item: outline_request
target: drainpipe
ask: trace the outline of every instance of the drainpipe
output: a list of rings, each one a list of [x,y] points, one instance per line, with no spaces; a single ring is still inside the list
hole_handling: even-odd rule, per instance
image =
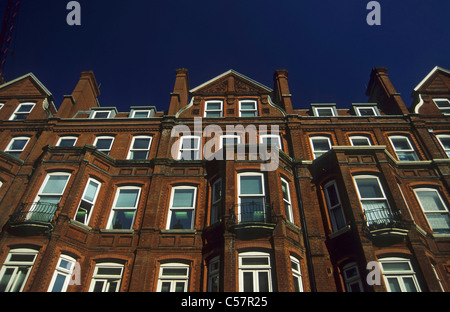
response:
[[[309,262],[308,269],[310,285],[312,292],[317,292],[315,277],[314,270],[312,262],[311,252],[308,235],[304,212],[300,186],[298,178],[297,170],[297,166],[294,164],[294,174],[295,182],[297,197],[299,205],[300,216],[302,225],[302,229],[305,245],[307,261]],[[295,159],[293,163],[296,163]]]

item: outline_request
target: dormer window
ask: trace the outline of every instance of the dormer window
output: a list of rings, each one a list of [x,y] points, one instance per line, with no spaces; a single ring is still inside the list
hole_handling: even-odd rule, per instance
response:
[[[155,114],[155,107],[151,106],[147,106],[149,107],[131,107],[131,109],[129,117],[132,118],[146,118],[153,117]]]
[[[432,100],[434,101],[434,102],[441,112],[446,115],[450,115],[450,101],[449,99],[441,98],[437,98]]]
[[[223,102],[218,100],[211,100],[205,102],[205,108],[204,117],[222,117],[223,115]]]
[[[379,116],[380,114],[376,103],[364,103],[360,104],[352,104],[352,107],[355,115],[358,116]]]
[[[319,117],[333,117],[338,115],[337,112],[335,105],[336,104],[311,104],[311,109],[314,116]]]
[[[103,119],[114,118],[117,113],[117,110],[114,108],[93,108],[89,118],[92,119]]]

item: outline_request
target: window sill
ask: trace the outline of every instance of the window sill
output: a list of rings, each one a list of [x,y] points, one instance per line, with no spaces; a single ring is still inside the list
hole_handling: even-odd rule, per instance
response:
[[[81,222],[75,220],[75,219],[71,219],[70,218],[69,223],[74,225],[85,230],[90,231],[93,229],[90,226],[86,225]]]
[[[108,233],[115,234],[113,233],[122,234],[133,234],[134,232],[134,230],[132,229],[100,229],[100,233]]]
[[[167,229],[163,230],[160,230],[160,233],[163,234],[196,234],[197,232],[197,230],[193,229]]]
[[[332,239],[337,237],[349,231],[350,231],[351,228],[350,225],[348,225],[334,232],[329,234],[329,238]]]

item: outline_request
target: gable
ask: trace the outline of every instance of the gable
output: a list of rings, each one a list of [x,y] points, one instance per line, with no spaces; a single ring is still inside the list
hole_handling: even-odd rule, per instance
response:
[[[32,73],[30,73],[2,85],[0,85],[0,97],[13,97],[17,96],[26,97],[51,97],[52,95]]]
[[[450,88],[450,71],[444,69],[437,66],[415,87],[414,92],[425,93],[434,93],[447,92]]]
[[[266,86],[233,70],[230,70],[190,90],[191,94],[196,95],[213,95],[236,94],[253,94],[257,95],[262,94],[268,94],[272,92],[272,90]]]

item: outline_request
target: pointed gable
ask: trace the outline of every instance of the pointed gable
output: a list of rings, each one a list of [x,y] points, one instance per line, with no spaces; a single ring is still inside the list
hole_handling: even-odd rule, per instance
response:
[[[216,95],[235,94],[258,95],[265,94],[269,94],[273,91],[266,86],[252,79],[233,70],[229,70],[229,71],[217,76],[210,80],[190,90],[192,95]]]
[[[436,101],[446,101],[450,104],[450,71],[437,66],[414,88],[413,96],[414,100],[411,110],[420,114],[435,115],[443,113],[436,104]]]
[[[48,89],[31,73],[25,75],[4,84],[0,85],[0,97],[5,98],[9,98],[17,96],[34,98],[45,97],[52,97],[52,95]]]

